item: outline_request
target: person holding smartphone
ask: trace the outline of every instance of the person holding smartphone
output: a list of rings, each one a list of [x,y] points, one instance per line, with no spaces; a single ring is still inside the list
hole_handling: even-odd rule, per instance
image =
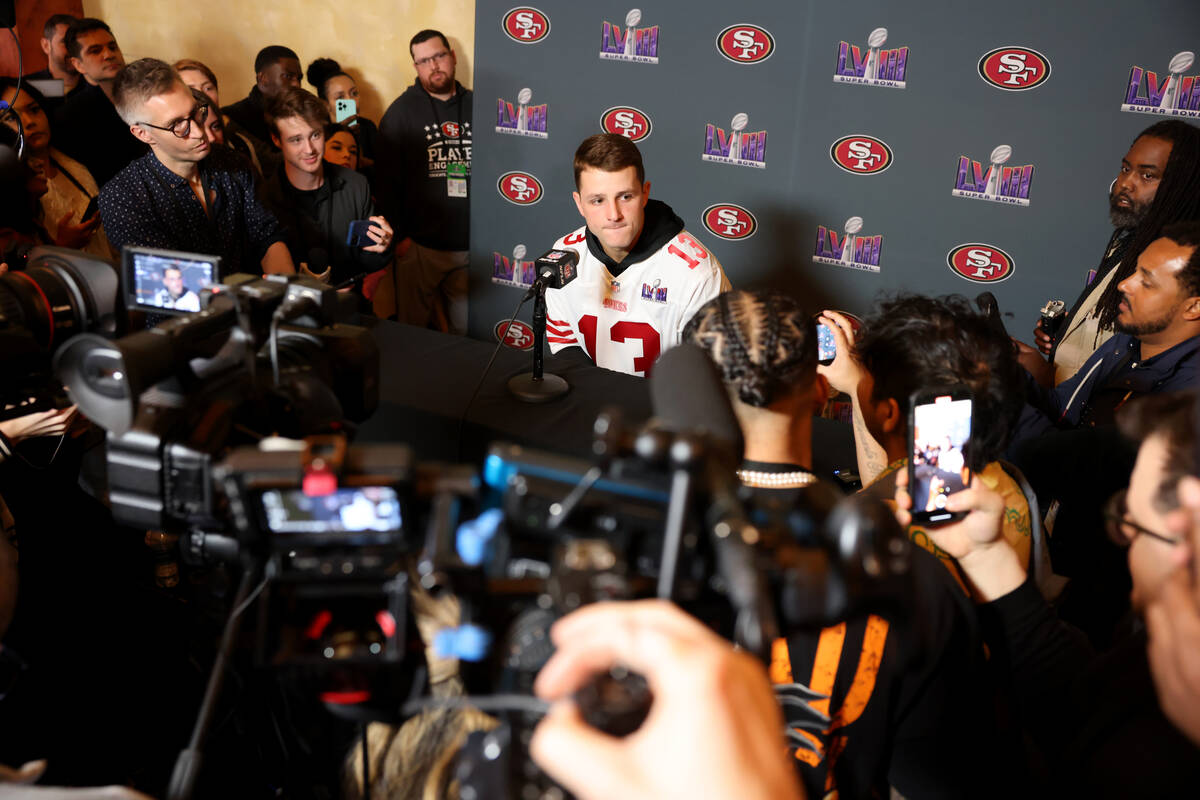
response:
[[[14,131],[21,129],[24,135],[26,159],[38,168],[46,181],[46,190],[38,199],[40,223],[53,244],[109,259],[115,255],[104,233],[95,200],[99,193],[99,187],[90,172],[82,164],[51,146],[51,125],[45,109],[45,100],[37,89],[23,82],[18,96],[15,78],[0,77],[0,99],[10,105],[2,114],[3,123]]]
[[[1193,391],[1150,396],[1128,405],[1118,417],[1123,434],[1141,443],[1129,485],[1105,503],[1106,532],[1116,545],[1126,548],[1134,608],[1150,626],[1130,625],[1104,654],[1095,653],[1081,632],[1061,620],[1028,577],[1019,556],[1002,531],[1006,502],[977,476],[969,488],[949,497],[948,508],[963,517],[954,523],[928,528],[931,541],[957,561],[975,603],[995,668],[1011,684],[1019,721],[1034,745],[1042,770],[1038,786],[1028,788],[1027,796],[1115,797],[1181,797],[1193,795],[1200,780],[1200,725],[1195,707],[1200,695],[1194,680],[1190,690],[1180,683],[1182,675],[1195,671],[1198,658],[1172,642],[1181,632],[1194,644],[1200,637],[1185,633],[1199,623],[1194,573],[1196,537],[1185,535],[1189,523],[1178,514],[1182,489],[1187,489],[1187,514],[1194,519],[1200,498],[1182,479],[1198,470]],[[902,524],[910,522],[912,505],[904,471],[896,480],[897,517]],[[1166,608],[1176,608],[1179,620],[1167,619]]]
[[[369,167],[373,164],[375,156],[375,144],[378,131],[377,125],[370,119],[361,115],[359,105],[359,91],[355,79],[343,70],[336,60],[329,58],[319,58],[310,63],[306,71],[307,80],[314,88],[321,99],[328,105],[332,121],[345,126],[351,131],[358,148],[359,165],[353,168]]]
[[[361,174],[325,161],[324,129],[329,120],[327,108],[318,98],[303,89],[287,88],[268,103],[267,113],[273,139],[283,158],[283,164],[263,182],[262,199],[284,226],[286,243],[294,261],[312,274],[337,285],[384,269],[391,259],[393,232],[388,220],[376,213],[367,181]]]
[[[951,394],[949,387],[962,387],[970,396],[969,446],[960,448],[962,426],[935,425],[936,436],[924,443],[914,468],[942,484],[962,473],[959,460],[986,485],[1002,494],[1006,507],[1004,535],[1018,553],[1022,567],[1028,567],[1031,553],[1031,521],[1029,505],[1016,481],[998,464],[1023,405],[1023,373],[1009,339],[994,329],[963,297],[932,298],[914,295],[903,295],[881,302],[856,336],[848,319],[837,312],[825,311],[820,320],[830,326],[837,343],[837,354],[831,365],[818,367],[833,389],[846,392],[852,398],[856,447],[865,492],[890,500],[897,474],[909,470],[912,402],[916,394],[927,393],[930,401]],[[935,554],[958,579],[952,557],[932,543],[925,528],[915,524],[909,531],[914,542]],[[932,461],[941,459],[942,449],[947,451],[955,469],[938,469]]]

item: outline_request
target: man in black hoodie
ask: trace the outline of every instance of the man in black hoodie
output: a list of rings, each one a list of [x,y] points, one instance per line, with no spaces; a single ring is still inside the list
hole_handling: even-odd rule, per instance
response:
[[[389,317],[394,312],[400,321],[425,327],[438,320],[440,311],[450,332],[465,334],[469,232],[469,191],[472,145],[472,93],[455,80],[456,56],[444,34],[434,30],[422,30],[411,39],[410,50],[417,73],[417,81],[389,106],[380,123],[377,144],[377,187],[381,209],[403,240],[397,245],[397,259],[391,278],[383,280],[375,299],[376,312]]]
[[[555,249],[575,249],[580,255],[577,277],[563,288],[547,291],[547,340],[553,352],[579,345],[598,366],[645,377],[660,353],[680,343],[683,326],[699,308],[730,286],[717,259],[684,229],[683,221],[663,202],[651,200],[639,149],[626,137],[605,132],[585,139],[575,153],[574,172],[577,189],[572,196],[587,225],[555,241]]]

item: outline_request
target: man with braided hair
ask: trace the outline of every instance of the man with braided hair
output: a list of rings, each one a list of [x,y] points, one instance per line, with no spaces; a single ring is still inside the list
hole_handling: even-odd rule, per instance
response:
[[[998,750],[985,744],[995,727],[985,703],[982,650],[974,633],[966,597],[933,555],[914,547],[911,564],[913,592],[902,600],[909,613],[855,613],[823,630],[790,631],[773,645],[770,675],[784,712],[791,755],[810,798],[887,796],[890,786],[910,797],[968,796],[987,783]],[[828,381],[819,373],[815,321],[793,298],[775,291],[729,291],[702,305],[685,327],[682,339],[704,349],[718,368],[742,430],[745,447],[739,478],[753,493],[756,517],[762,513],[787,526],[799,512],[821,521],[841,492],[811,472],[812,417],[825,403]],[[815,733],[802,724],[807,711],[789,700],[810,697],[814,691],[829,698],[813,701],[811,706],[831,718],[826,730]]]
[[[575,184],[574,203],[587,224],[555,242],[555,249],[574,249],[579,253],[578,276],[565,287],[547,291],[547,339],[553,353],[569,347],[581,347],[597,366],[645,377],[660,353],[679,343],[683,326],[700,306],[730,286],[717,259],[684,228],[683,221],[664,203],[651,199],[640,152],[628,138],[608,133],[591,136],[578,147],[574,161]]]
[[[1116,331],[1122,298],[1119,284],[1135,272],[1139,256],[1168,224],[1200,218],[1200,128],[1179,120],[1163,120],[1141,131],[1124,157],[1109,194],[1110,218],[1115,229],[1098,267],[1089,274],[1089,282],[1069,310],[1056,338],[1048,335],[1039,319],[1034,334],[1037,350],[1021,344],[1022,364],[1044,385],[1058,385],[1074,375],[1088,358]],[[1048,363],[1038,352],[1049,357]]]

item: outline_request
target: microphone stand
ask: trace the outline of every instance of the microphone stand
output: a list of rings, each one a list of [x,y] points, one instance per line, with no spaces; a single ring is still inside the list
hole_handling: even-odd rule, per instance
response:
[[[534,360],[533,371],[514,376],[507,383],[510,393],[520,400],[529,403],[545,403],[556,399],[567,393],[570,387],[566,380],[554,374],[543,374],[544,349],[546,336],[547,310],[545,297],[546,283],[539,277],[530,290],[534,298],[533,321],[534,339],[533,354]]]

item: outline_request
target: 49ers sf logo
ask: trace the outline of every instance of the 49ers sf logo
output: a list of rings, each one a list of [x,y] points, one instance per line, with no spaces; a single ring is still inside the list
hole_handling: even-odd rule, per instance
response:
[[[535,204],[542,199],[544,192],[541,182],[531,174],[519,171],[512,171],[501,175],[497,184],[498,191],[508,201],[518,205],[526,206]]]
[[[893,159],[892,149],[882,140],[866,135],[852,135],[843,137],[834,142],[830,149],[830,157],[838,167],[853,174],[867,175],[881,173],[891,166]]]
[[[735,204],[724,203],[712,205],[705,209],[702,215],[703,225],[713,234],[723,239],[736,241],[748,238],[756,232],[757,226],[757,220],[751,212],[744,208]]]
[[[531,350],[534,343],[534,334],[532,328],[526,323],[520,320],[512,320],[510,325],[509,320],[503,320],[496,324],[494,331],[496,339],[508,347],[520,350]]]
[[[538,9],[530,7],[517,7],[508,11],[503,17],[502,26],[507,36],[518,43],[527,44],[539,42],[548,36],[550,29],[550,19]]]
[[[739,64],[752,64],[761,62],[769,58],[775,48],[775,43],[771,34],[763,28],[749,24],[741,24],[728,27],[720,32],[716,40],[717,49],[725,58]]]
[[[1022,91],[1031,89],[1041,85],[1050,77],[1051,67],[1049,60],[1042,54],[1029,48],[1010,46],[995,49],[985,54],[979,61],[978,70],[981,77],[988,83],[997,88],[1009,91]]]
[[[457,122],[449,121],[441,124],[441,131],[444,137],[448,139],[458,139],[461,133],[461,127]]]
[[[627,106],[619,106],[607,109],[601,117],[601,126],[604,131],[625,136],[635,142],[643,140],[651,134],[652,124],[648,116],[638,109]]]
[[[1011,256],[1000,248],[988,244],[978,243],[966,243],[956,247],[947,254],[947,265],[961,277],[974,282],[985,283],[995,283],[1006,280],[1014,274],[1015,264]]]

